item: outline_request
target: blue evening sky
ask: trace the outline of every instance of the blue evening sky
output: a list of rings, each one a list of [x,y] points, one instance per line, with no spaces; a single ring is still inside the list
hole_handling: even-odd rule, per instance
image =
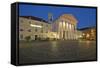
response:
[[[42,18],[47,21],[48,19],[48,13],[52,13],[53,15],[53,20],[54,20],[60,16],[61,15],[66,13],[67,14],[72,14],[78,21],[77,28],[81,28],[88,27],[96,26],[96,9],[94,8],[85,8],[71,7],[61,7],[57,6],[59,7],[55,6],[46,6],[40,5],[42,6],[38,5],[29,5],[25,4],[27,5],[24,4],[20,4],[19,7],[19,16],[35,16],[41,18]]]

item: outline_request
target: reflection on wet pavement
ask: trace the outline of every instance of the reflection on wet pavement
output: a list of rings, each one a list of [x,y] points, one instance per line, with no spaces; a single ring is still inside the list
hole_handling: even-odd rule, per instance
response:
[[[68,61],[72,61],[87,60],[95,60],[96,58],[96,42],[94,41],[36,41],[32,42],[20,42],[19,47],[19,62],[22,63],[35,63],[50,62]]]

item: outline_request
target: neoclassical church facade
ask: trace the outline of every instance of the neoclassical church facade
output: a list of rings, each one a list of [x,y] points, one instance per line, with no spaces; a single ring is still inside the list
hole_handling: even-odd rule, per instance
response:
[[[72,40],[77,39],[77,23],[78,23],[74,16],[70,14],[65,14],[61,15],[59,18],[58,16],[58,20],[57,18],[52,25],[52,31],[57,32],[57,34],[58,34],[60,39],[67,40]]]

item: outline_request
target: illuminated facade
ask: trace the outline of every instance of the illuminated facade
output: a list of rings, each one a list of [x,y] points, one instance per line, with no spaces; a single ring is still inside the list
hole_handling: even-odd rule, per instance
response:
[[[47,21],[44,20],[40,18],[35,17],[31,16],[33,17],[29,16],[20,16],[19,19],[19,38],[20,40],[24,40],[28,38],[26,37],[30,37],[30,41],[31,40],[44,39],[48,37],[48,33],[51,32],[51,24],[48,24]]]
[[[77,32],[77,28],[76,30],[77,25],[77,21],[74,17],[73,15],[69,14],[65,14],[61,15],[58,19],[56,19],[52,25],[52,31],[57,32],[57,35],[59,35],[59,39],[68,40],[74,40],[78,39]]]
[[[90,27],[86,28],[80,30],[83,32],[82,37],[83,39],[88,40],[96,40],[96,28],[94,27]]]
[[[43,20],[43,19],[31,16],[20,16],[19,19],[19,38],[20,40],[24,40],[28,38],[30,38],[30,40],[35,40],[42,39],[40,40],[49,39],[54,39],[69,40],[77,40],[80,35],[79,36],[80,32],[76,30],[77,26],[77,21],[73,15],[69,14],[64,14],[59,17],[59,18],[54,21],[51,20],[51,17],[53,20],[53,18],[52,14],[49,14],[48,17],[48,21]]]

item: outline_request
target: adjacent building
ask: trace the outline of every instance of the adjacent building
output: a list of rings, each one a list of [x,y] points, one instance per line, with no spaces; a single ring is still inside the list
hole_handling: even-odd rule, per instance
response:
[[[80,29],[80,30],[83,34],[82,35],[82,39],[87,40],[96,40],[96,27],[88,27],[86,28]]]
[[[20,40],[24,40],[28,38],[30,38],[30,40],[44,39],[47,38],[49,32],[51,32],[51,24],[50,24],[46,21],[41,18],[30,16],[20,16],[19,19],[19,38]]]

